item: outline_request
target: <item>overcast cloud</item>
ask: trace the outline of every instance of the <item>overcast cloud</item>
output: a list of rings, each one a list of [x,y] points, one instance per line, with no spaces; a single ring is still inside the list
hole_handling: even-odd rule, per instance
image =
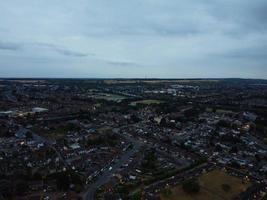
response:
[[[145,77],[178,78],[232,77],[251,78],[267,78],[267,0],[261,0],[127,0],[20,0],[0,0],[0,77],[85,77],[89,78],[100,77],[136,77],[141,78]]]

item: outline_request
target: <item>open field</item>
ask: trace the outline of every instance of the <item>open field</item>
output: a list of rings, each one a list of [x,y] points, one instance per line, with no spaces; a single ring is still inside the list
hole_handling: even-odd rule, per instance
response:
[[[233,113],[233,111],[229,110],[218,109],[217,108],[216,113],[226,114],[229,113]]]
[[[234,112],[232,110],[220,109],[215,109],[216,113],[225,114],[229,114]],[[213,109],[209,107],[207,107],[206,110],[208,112],[213,112]]]
[[[225,200],[232,199],[242,192],[246,190],[251,184],[249,183],[243,183],[241,182],[243,181],[236,177],[231,176],[222,171],[218,170],[215,170],[203,175],[198,178],[200,186],[200,192],[197,194],[187,194],[183,189],[181,185],[176,187],[171,190],[173,192],[169,195],[166,195],[162,193],[160,197],[161,197],[162,200]],[[226,184],[230,186],[229,192],[222,189],[222,185],[223,185]]]
[[[93,98],[98,99],[103,99],[109,101],[120,101],[127,98],[127,97],[120,95],[113,94],[103,93],[100,93],[92,95]]]
[[[139,101],[131,102],[130,105],[135,106],[138,104],[150,105],[151,104],[157,104],[164,103],[162,101],[158,100],[143,100]]]

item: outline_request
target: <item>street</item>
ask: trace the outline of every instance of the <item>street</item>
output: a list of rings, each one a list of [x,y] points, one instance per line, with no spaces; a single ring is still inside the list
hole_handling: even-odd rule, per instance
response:
[[[94,200],[97,189],[109,181],[113,174],[122,166],[127,163],[130,158],[140,149],[141,145],[139,142],[129,137],[125,137],[127,140],[133,144],[133,148],[129,149],[122,155],[121,156],[117,162],[110,166],[106,167],[106,169],[102,174],[98,176],[97,180],[93,183],[89,185],[87,191],[84,193],[83,198],[85,200]]]

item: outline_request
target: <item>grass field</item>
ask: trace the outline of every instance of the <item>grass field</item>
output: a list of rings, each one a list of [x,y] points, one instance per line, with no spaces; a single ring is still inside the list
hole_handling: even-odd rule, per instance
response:
[[[237,196],[239,194],[247,189],[247,188],[252,184],[248,183],[243,184],[242,182],[243,181],[238,178],[229,175],[222,171],[218,170],[215,170],[210,172],[199,177],[200,191],[198,194],[191,195],[184,192],[182,186],[178,186],[172,189],[171,191],[172,191],[170,195],[161,194],[161,200],[226,200],[230,200]],[[230,186],[230,188],[227,192],[222,189],[222,184],[226,184]]]
[[[150,105],[151,104],[159,104],[163,102],[159,100],[143,100],[139,101],[131,102],[130,105],[135,106],[138,104]]]
[[[233,111],[220,109],[215,110],[217,111],[215,112],[224,114],[225,112],[225,114],[229,113],[233,113]]]
[[[92,96],[92,97],[96,99],[103,99],[109,101],[120,101],[127,98],[127,97],[119,95],[113,94],[101,93],[99,93]]]

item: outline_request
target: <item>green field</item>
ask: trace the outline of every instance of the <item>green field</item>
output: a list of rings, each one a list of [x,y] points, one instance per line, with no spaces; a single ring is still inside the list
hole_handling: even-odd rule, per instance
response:
[[[217,109],[216,112],[219,113],[224,114],[231,113],[233,112],[229,110]]]
[[[158,100],[141,100],[139,101],[131,102],[130,105],[135,106],[138,104],[149,105],[153,104],[157,104],[164,103],[162,101]]]
[[[97,93],[99,94],[94,94],[92,97],[96,99],[103,99],[109,101],[114,101],[118,102],[123,100],[127,98],[127,97],[120,95],[113,94],[103,93]]]
[[[232,199],[236,197],[236,196],[247,189],[251,184],[252,183],[242,183],[242,180],[238,178],[231,176],[224,172],[219,170],[214,170],[199,177],[198,179],[200,186],[200,192],[196,194],[187,194],[183,189],[181,185],[171,189],[171,194],[165,195],[167,194],[162,193],[160,196],[162,200],[221,200]],[[230,190],[226,192],[226,191],[222,189],[222,185],[223,185],[226,184],[230,186]]]

